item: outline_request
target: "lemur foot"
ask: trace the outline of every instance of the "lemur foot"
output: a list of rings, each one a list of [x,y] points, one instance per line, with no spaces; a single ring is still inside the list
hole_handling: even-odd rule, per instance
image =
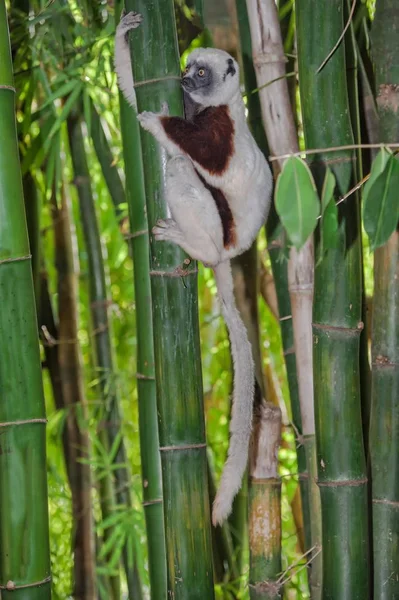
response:
[[[156,241],[173,241],[181,234],[176,222],[172,219],[160,219],[152,229],[152,232]]]
[[[183,173],[187,173],[188,168],[192,168],[192,164],[191,160],[187,157],[183,155],[179,154],[170,158],[168,162],[167,175],[168,177],[172,177],[178,174]]]
[[[126,36],[129,31],[138,27],[143,19],[142,14],[132,11],[128,13],[123,11],[119,24],[117,28],[117,35],[122,36]]]

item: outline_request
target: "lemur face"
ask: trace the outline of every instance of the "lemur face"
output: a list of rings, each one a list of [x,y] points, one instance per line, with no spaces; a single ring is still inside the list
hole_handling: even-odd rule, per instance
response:
[[[227,53],[221,50],[207,48],[194,50],[189,56],[187,60],[187,65],[182,77],[182,85],[186,93],[197,103],[203,107],[224,105],[228,103],[239,89],[239,72],[238,65],[234,59]]]

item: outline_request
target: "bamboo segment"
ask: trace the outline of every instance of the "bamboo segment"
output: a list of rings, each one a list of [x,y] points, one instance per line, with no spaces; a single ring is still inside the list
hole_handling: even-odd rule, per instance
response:
[[[210,519],[206,461],[206,451],[201,369],[199,349],[198,311],[196,265],[193,260],[187,264],[183,253],[173,244],[155,243],[151,238],[151,280],[158,415],[164,494],[164,510],[167,556],[168,594],[176,600],[201,600],[214,598],[211,557]],[[131,34],[131,46],[135,81],[142,84],[136,88],[138,108],[159,112],[163,100],[168,102],[170,114],[182,114],[182,100],[180,90],[180,71],[172,0],[126,2],[126,8],[136,10],[144,16],[141,26]],[[141,133],[148,220],[151,229],[158,217],[166,217],[166,208],[163,197],[165,153],[148,133]]]
[[[74,523],[74,533],[72,544],[74,559],[73,573],[74,581],[74,595],[83,600],[91,600],[96,593],[94,526],[92,510],[92,485],[91,470],[88,462],[90,458],[90,444],[86,424],[88,419],[87,410],[87,402],[85,398],[80,349],[78,338],[78,322],[77,295],[78,277],[74,252],[76,246],[75,231],[70,219],[71,203],[63,185],[59,206],[54,193],[52,210],[55,244],[55,257],[57,268],[58,313],[59,317],[58,357],[59,375],[61,383],[60,390],[66,411],[64,442],[66,467],[72,496],[72,507]]]
[[[0,270],[0,453],[0,594],[3,600],[50,600],[51,592],[48,513],[47,504],[45,413],[30,253],[26,225],[16,129],[13,76],[5,2],[0,0]]]
[[[255,428],[253,437],[256,452],[251,453],[250,464],[249,511],[250,569],[249,588],[251,600],[275,600],[282,597],[282,589],[278,577],[281,572],[281,480],[278,476],[278,451],[281,441],[281,412],[278,407],[268,404],[263,404],[260,408],[259,420]]]
[[[101,167],[103,175],[107,185],[115,210],[116,215],[122,229],[123,229],[124,213],[123,206],[126,201],[125,194],[121,179],[119,175],[117,166],[114,161],[114,157],[111,150],[102,125],[101,120],[94,103],[90,100],[91,114],[91,135],[95,151]]]
[[[152,313],[150,270],[150,252],[149,237],[139,125],[134,112],[120,93],[121,130],[126,179],[126,199],[128,204],[130,227],[130,241],[133,259],[137,338],[137,384],[139,408],[139,425],[144,508],[149,559],[149,571],[152,600],[166,599],[167,588],[166,577],[166,557],[163,506],[161,463],[158,429]],[[121,1],[116,6],[116,19],[119,19],[121,12]]]
[[[121,422],[119,411],[119,401],[112,381],[114,374],[110,332],[110,322],[108,316],[108,303],[101,243],[91,186],[90,178],[79,114],[75,113],[69,116],[67,121],[70,147],[74,174],[74,179],[77,189],[85,245],[88,259],[90,311],[94,337],[95,355],[94,361],[98,372],[99,390],[102,406],[97,412],[99,438],[104,448],[108,451],[119,434]],[[114,513],[116,500],[112,476],[109,471],[99,482],[101,507],[103,520],[107,519]],[[120,592],[119,575],[107,577],[110,585],[109,600],[119,600]],[[129,477],[124,468],[119,468],[114,471],[118,487],[129,487]],[[122,439],[115,460],[115,464],[126,464],[126,457]],[[110,540],[115,528],[111,526],[104,531],[104,541]]]
[[[374,297],[372,331],[372,403],[370,437],[370,447],[372,482],[373,548],[374,568],[374,598],[384,600],[399,597],[399,481],[398,458],[399,426],[399,229],[391,235],[388,242],[374,252]],[[399,69],[397,51],[397,30],[399,26],[399,6],[394,0],[379,0],[372,29],[373,54],[375,69],[377,94],[376,98],[379,117],[379,134],[381,142],[399,142]]]
[[[313,286],[313,240],[309,239],[303,248],[298,251],[293,249],[290,254],[288,275],[277,261],[279,257],[274,258],[281,247],[281,235],[274,211],[271,212],[268,223],[268,239],[273,270],[287,285],[287,275],[290,300],[281,306],[280,318],[288,318],[291,322],[282,326],[283,340],[287,366],[294,362],[296,370],[289,374],[291,379],[295,374],[298,380],[294,389],[298,396],[293,395],[292,400],[294,417],[300,426],[298,430],[299,435],[304,434],[305,445],[312,447],[315,432],[314,421],[313,394],[308,385],[312,378],[311,333],[312,292]],[[247,4],[252,43],[252,51],[259,93],[260,104],[267,137],[271,152],[278,155],[297,151],[298,147],[296,127],[292,112],[288,88],[285,76],[285,59],[276,5],[273,0],[268,0],[260,4],[252,0],[247,0]],[[307,530],[307,546],[314,548],[314,555],[311,561],[311,580],[312,596],[316,598],[320,596],[321,576],[321,554],[317,551],[320,544],[320,510],[318,498],[318,491],[315,487],[315,474],[311,469],[316,465],[308,450],[302,450],[298,454],[301,487]],[[284,331],[291,334],[291,344],[287,347],[287,339],[284,339]],[[283,302],[283,288],[279,294],[279,301]],[[282,160],[278,164],[278,169],[282,169]],[[288,352],[292,352],[292,358],[288,359]]]
[[[361,264],[358,208],[353,198],[350,203],[340,205],[338,240],[336,249],[328,250],[315,271],[315,292],[313,318],[314,384],[318,471],[322,510],[323,568],[323,599],[363,600],[369,597],[368,530],[367,515],[367,482],[361,416],[359,358],[359,339],[362,328],[361,317]],[[340,45],[319,73],[316,72],[338,40],[343,29],[344,0],[298,0],[296,6],[299,76],[306,148],[320,148],[353,143],[347,92],[344,43]],[[332,156],[319,154],[311,157],[311,166],[320,192],[327,163],[332,170],[337,180],[336,195],[343,194],[349,189],[353,175],[353,153],[341,151]]]

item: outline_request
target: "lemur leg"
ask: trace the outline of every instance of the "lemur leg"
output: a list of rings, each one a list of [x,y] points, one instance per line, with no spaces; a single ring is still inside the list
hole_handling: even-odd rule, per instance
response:
[[[166,178],[166,190],[167,200],[173,219],[159,221],[153,229],[155,239],[171,241],[178,245],[193,258],[209,265],[215,265],[220,261],[223,248],[223,233],[220,218],[214,201],[211,195],[199,179],[190,160],[181,155],[173,158],[168,162]]]

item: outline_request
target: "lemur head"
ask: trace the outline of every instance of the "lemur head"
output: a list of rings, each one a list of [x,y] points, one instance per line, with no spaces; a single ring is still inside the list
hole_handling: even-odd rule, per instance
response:
[[[195,50],[188,56],[187,65],[182,78],[182,84],[185,91],[191,98],[195,102],[203,107],[226,105],[239,91],[239,68],[237,63],[229,54],[222,50],[209,48],[201,48]]]

